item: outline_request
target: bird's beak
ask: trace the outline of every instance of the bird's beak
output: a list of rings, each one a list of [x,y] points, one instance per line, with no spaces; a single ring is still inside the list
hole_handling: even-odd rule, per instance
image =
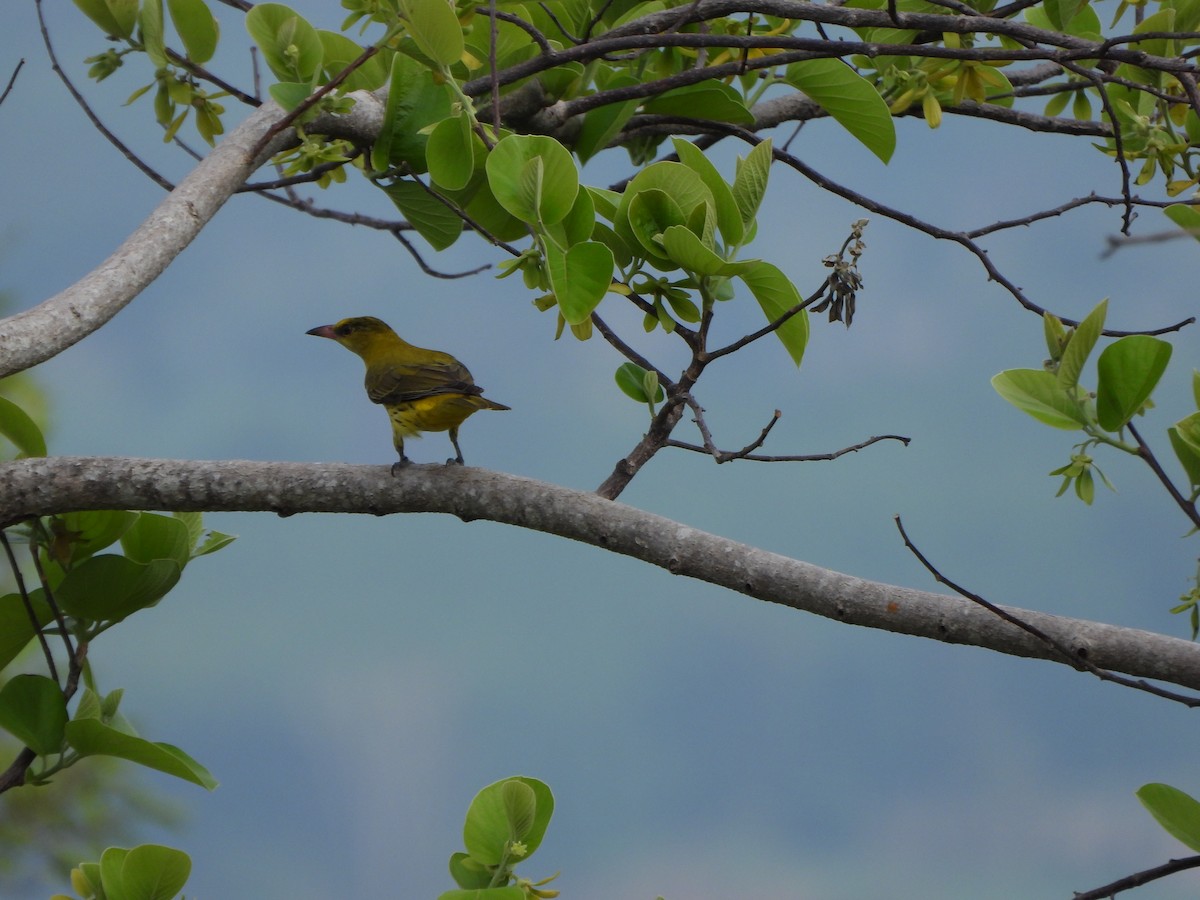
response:
[[[309,329],[306,334],[332,339],[336,339],[332,324]]]

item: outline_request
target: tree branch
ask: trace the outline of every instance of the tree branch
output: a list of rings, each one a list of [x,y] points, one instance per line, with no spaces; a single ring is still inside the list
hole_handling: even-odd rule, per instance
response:
[[[21,460],[0,465],[0,506],[7,521],[83,509],[143,509],[213,511],[271,511],[285,516],[306,511],[374,514],[440,512],[469,520],[483,519],[563,536],[753,597],[851,624],[985,648],[1016,656],[1063,661],[1046,643],[965,599],[863,580],[713,535],[590,493],[472,467],[410,466],[392,477],[388,466],[231,461],[56,457]],[[1106,669],[1200,690],[1200,647],[1185,640],[1143,631],[1014,608],[1001,607],[1069,649],[1070,653]]]

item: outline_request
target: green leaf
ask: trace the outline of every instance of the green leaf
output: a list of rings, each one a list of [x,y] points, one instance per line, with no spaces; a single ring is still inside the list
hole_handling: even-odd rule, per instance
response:
[[[649,114],[689,117],[702,120],[726,122],[746,125],[753,124],[754,118],[741,96],[733,87],[717,81],[707,81],[674,89],[647,100],[643,104],[643,110]]]
[[[1200,240],[1200,210],[1189,204],[1175,204],[1166,208],[1164,212],[1177,226],[1191,234],[1195,239]]]
[[[895,150],[896,138],[894,122],[887,104],[873,85],[841,60],[834,58],[819,58],[796,62],[786,67],[786,81],[807,95],[884,163],[888,162]]]
[[[711,193],[718,227],[727,246],[731,247],[741,244],[745,231],[740,212],[730,187],[721,176],[714,165],[700,149],[690,142],[682,138],[675,137],[673,143],[681,163],[694,171]]]
[[[1146,335],[1132,335],[1121,338],[1103,351],[1098,360],[1098,384],[1096,398],[1096,411],[1100,426],[1109,431],[1118,431],[1140,410],[1158,383],[1168,364],[1172,353],[1172,345],[1162,340]]]
[[[131,20],[125,20],[115,12],[105,0],[74,0],[75,5],[90,19],[98,26],[105,35],[122,38],[132,38],[134,31],[137,6],[133,5],[135,17]]]
[[[668,257],[686,271],[699,276],[729,276],[737,274],[758,261],[750,261],[743,263],[730,263],[709,248],[690,230],[682,225],[668,226],[662,236],[663,246]]]
[[[437,900],[527,900],[527,895],[521,887],[515,886],[499,887],[463,890],[452,890],[444,892],[438,896]]]
[[[100,510],[68,513],[56,517],[57,526],[51,525],[71,540],[71,563],[75,564],[116,542],[137,519],[139,514],[130,511]]]
[[[591,239],[597,223],[594,203],[590,192],[586,190],[579,190],[574,203],[568,215],[559,223],[546,229],[548,235],[561,246],[568,247]]]
[[[408,22],[408,30],[421,52],[435,62],[447,67],[458,62],[463,55],[464,43],[462,28],[452,6],[444,0],[401,0],[401,13]]]
[[[650,373],[646,370],[632,362],[627,362],[618,367],[614,375],[615,381],[623,393],[639,403],[646,404],[650,402],[650,396],[646,388],[646,375]],[[665,393],[660,384],[652,399],[654,403],[662,402],[665,398]]]
[[[20,594],[13,593],[0,596],[0,670],[9,665],[33,639],[35,635],[29,612]],[[43,591],[39,589],[31,593],[29,597],[39,627],[44,626],[53,619],[52,611],[43,598]]]
[[[18,451],[17,458],[40,457],[46,456],[47,449],[44,437],[39,427],[17,404],[4,397],[0,397],[0,434],[12,442]]]
[[[155,560],[174,560],[182,570],[191,557],[192,541],[186,524],[173,516],[142,512],[132,526],[125,531],[121,538],[122,547],[127,558],[137,563],[149,563]]]
[[[269,67],[281,81],[314,84],[322,66],[323,46],[316,29],[302,17],[285,5],[277,3],[258,3],[246,14],[245,21],[250,36],[260,48]]]
[[[332,79],[361,56],[365,48],[343,34],[326,30],[318,30],[318,36],[322,45],[322,65],[327,78]],[[388,81],[389,73],[388,64],[383,54],[377,52],[354,70],[342,83],[341,90],[347,93],[358,90],[372,91],[381,87]]]
[[[64,730],[68,719],[65,699],[59,686],[51,679],[41,675],[22,674],[11,678],[0,690],[0,727],[12,734],[23,744],[39,755],[58,754],[63,748]]]
[[[419,62],[402,53],[395,53],[392,59],[384,124],[372,150],[372,168],[376,171],[385,171],[393,165],[406,164],[413,173],[418,174],[428,171],[425,151],[428,138],[424,131],[426,127],[443,120],[451,114],[451,101],[448,87],[435,82],[433,73]]]
[[[149,741],[118,730],[94,718],[69,721],[65,727],[66,741],[82,756],[103,755],[121,758],[193,783],[210,790],[216,789],[217,783],[208,770],[180,749],[169,744]]]
[[[164,68],[168,62],[165,50],[162,0],[144,0],[140,9],[138,20],[143,47],[149,59],[156,68]]]
[[[546,262],[553,290],[561,312],[568,324],[575,325],[588,320],[592,312],[607,293],[611,282],[615,263],[612,251],[605,244],[595,241],[586,241],[571,246],[565,253],[549,243],[546,248]]]
[[[492,870],[472,858],[469,854],[460,851],[452,854],[449,863],[449,868],[451,875],[460,888],[471,890],[478,890],[487,888],[492,878]]]
[[[685,227],[686,218],[675,199],[665,191],[657,189],[643,189],[635,193],[626,209],[627,226],[646,257],[653,260],[666,257],[666,250],[662,243],[662,236],[670,227]],[[673,264],[664,265],[658,264],[658,268],[671,269],[678,267]]]
[[[218,24],[204,0],[167,0],[167,6],[176,30],[183,44],[188,58],[194,62],[202,64],[210,60],[215,51],[219,37]]]
[[[1137,797],[1151,814],[1167,832],[1194,851],[1200,852],[1200,803],[1186,793],[1168,785],[1160,783],[1151,783],[1143,786],[1136,792]]]
[[[122,866],[129,851],[125,848],[109,847],[102,854],[99,867],[100,883],[107,894],[117,898],[124,898],[122,871]]]
[[[503,857],[506,844],[511,841],[519,840],[526,844],[527,852],[523,858],[528,858],[540,844],[553,811],[553,795],[544,783],[532,778],[516,777],[496,782],[480,791],[470,804],[464,826],[464,846],[475,860],[490,866],[498,865]]]
[[[383,187],[388,196],[417,232],[437,250],[441,250],[452,245],[462,233],[462,219],[453,210],[433,196],[422,186],[412,181],[402,180]]]
[[[119,896],[124,900],[172,900],[185,886],[191,871],[191,859],[184,851],[160,845],[146,844],[134,848],[125,853],[121,866],[121,892]]]
[[[1200,411],[1200,370],[1193,370],[1192,385],[1194,403]]]
[[[753,260],[742,264],[742,270],[738,274],[755,297],[769,322],[777,321],[782,315],[802,302],[799,292],[782,271],[772,264],[759,260]],[[798,368],[801,364],[808,340],[809,330],[807,311],[801,311],[787,320],[775,333]]]
[[[425,152],[431,178],[440,186],[449,190],[459,190],[468,186],[474,171],[474,144],[470,117],[466,111],[443,120],[437,124],[429,136]]]
[[[236,536],[213,530],[210,530],[203,542],[193,548],[192,554],[192,558],[210,554],[219,551],[236,540]]]
[[[1173,448],[1189,479],[1189,484],[1194,487],[1200,485],[1200,411],[1185,417],[1167,430]]]
[[[489,184],[496,199],[512,215],[530,224],[554,225],[565,218],[574,204],[579,187],[577,168],[569,152],[555,139],[540,135],[514,135],[505,137],[497,143],[488,156],[485,167]]]
[[[177,562],[167,559],[159,559],[147,564],[140,564],[119,555],[103,554],[90,558],[68,572],[56,590],[55,597],[60,607],[68,614],[93,621],[117,621],[158,602],[179,580],[181,569]]]
[[[766,191],[770,164],[773,158],[771,139],[765,139],[756,145],[745,159],[738,159],[732,192],[740,212],[744,226],[749,231]]]
[[[997,374],[991,381],[993,388],[1008,402],[1047,425],[1057,428],[1071,430],[1078,429],[1087,424],[1087,420],[1079,402],[1071,397],[1053,374],[1045,370],[1023,369],[1012,369]]]
[[[1063,353],[1057,373],[1058,384],[1065,389],[1070,389],[1075,387],[1087,359],[1103,331],[1107,307],[1107,300],[1103,300],[1086,316],[1074,330]]]

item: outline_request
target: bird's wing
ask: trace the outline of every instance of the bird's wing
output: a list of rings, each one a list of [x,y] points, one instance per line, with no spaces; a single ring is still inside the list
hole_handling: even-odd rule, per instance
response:
[[[402,403],[440,394],[480,394],[483,390],[475,385],[469,370],[454,358],[450,357],[444,360],[429,360],[418,363],[395,363],[367,372],[366,386],[369,398],[375,403],[386,404]]]

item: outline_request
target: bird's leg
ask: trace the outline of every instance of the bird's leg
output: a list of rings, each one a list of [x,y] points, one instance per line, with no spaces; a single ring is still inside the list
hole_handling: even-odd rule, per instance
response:
[[[400,459],[391,466],[391,474],[394,476],[402,469],[411,464],[411,460],[405,455],[403,445],[403,438],[397,434],[394,437],[394,445],[399,455]]]
[[[457,437],[458,429],[452,427],[449,431],[449,436],[452,444],[456,452],[456,457],[453,459],[448,459],[446,464],[449,465],[455,464],[460,465],[464,465],[464,457],[458,443]]]

